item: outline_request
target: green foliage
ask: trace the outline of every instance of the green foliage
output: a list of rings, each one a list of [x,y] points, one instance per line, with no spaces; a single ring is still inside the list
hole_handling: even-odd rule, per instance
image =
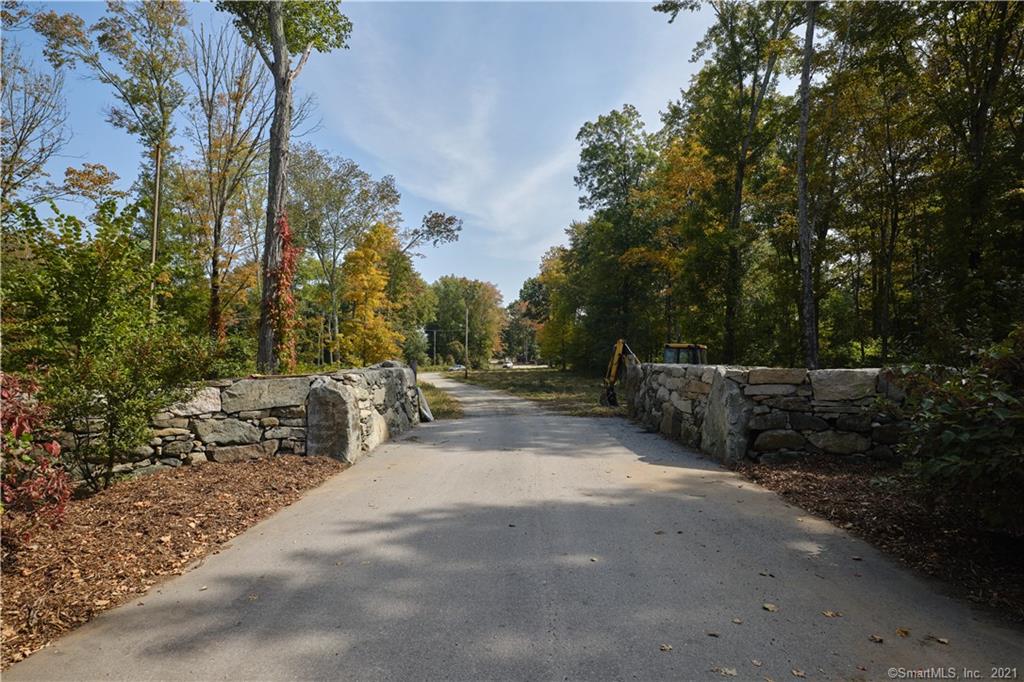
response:
[[[427,326],[428,334],[431,329],[438,329],[438,348],[446,351],[459,363],[465,362],[464,343],[466,312],[468,306],[469,318],[469,363],[474,368],[485,367],[500,347],[500,336],[504,315],[501,306],[501,295],[492,283],[453,276],[444,276],[432,285],[437,304],[435,320]]]
[[[625,414],[625,407],[609,407],[599,405],[595,397],[601,393],[604,379],[596,375],[586,375],[547,368],[518,368],[514,369],[494,369],[470,373],[467,382],[501,390],[539,403],[545,407],[561,414],[588,417],[600,417],[621,416]],[[452,378],[463,381],[463,373],[455,373]]]
[[[337,0],[325,0],[316,2],[280,2],[283,13],[285,37],[289,53],[300,53],[308,48],[321,52],[347,47],[347,41],[352,29],[352,23],[340,10],[341,2]],[[271,39],[269,1],[237,0],[217,0],[217,10],[226,11],[235,16],[234,23],[246,41],[268,51]]]
[[[85,64],[101,82],[111,86],[120,103],[108,109],[108,119],[110,123],[140,137],[144,145],[152,149],[166,145],[173,133],[173,112],[185,101],[185,90],[176,78],[188,61],[188,52],[181,31],[189,22],[184,4],[177,0],[149,3],[109,2],[107,14],[87,29],[82,18],[74,14],[60,15],[53,11],[37,14],[32,25],[46,40],[44,53],[55,67]]]
[[[53,409],[53,417],[66,430],[82,434],[62,455],[95,490],[107,486],[112,479],[114,466],[147,440],[150,415],[183,396],[185,387],[205,373],[211,356],[205,342],[182,338],[176,323],[150,308],[150,291],[164,280],[146,264],[144,247],[130,234],[137,207],[118,212],[112,201],[98,207],[91,232],[78,219],[62,214],[53,206],[54,217],[41,221],[30,207],[20,207],[17,224],[4,236],[19,245],[18,279],[4,278],[4,328],[15,344],[8,358],[16,368],[35,367],[44,372],[42,397]]]
[[[204,368],[198,364],[202,356],[199,342],[182,338],[166,325],[149,323],[147,316],[128,309],[108,311],[103,322],[81,340],[81,353],[64,364],[51,368],[46,377],[44,395],[67,430],[80,430],[72,447],[65,451],[65,456],[93,489],[98,491],[111,483],[115,465],[125,461],[133,449],[146,443],[150,436],[149,422],[154,413],[185,396],[188,382],[201,376]]]
[[[974,364],[962,369],[926,367],[899,372],[898,381],[907,391],[906,411],[911,421],[911,429],[901,447],[913,470],[931,493],[962,502],[973,509],[985,525],[1024,535],[1024,504],[1020,495],[1024,482],[1024,325],[1020,325],[1004,342],[979,353]]]
[[[634,106],[627,104],[620,110],[614,110],[582,126],[577,136],[582,148],[575,182],[582,192],[580,203],[581,208],[622,208],[630,202],[632,190],[637,189],[656,159],[652,149],[652,139],[646,131],[640,114]]]
[[[248,375],[255,371],[254,359],[255,355],[255,341],[250,335],[232,334],[227,336],[222,343],[215,344],[207,374],[209,378],[239,377]]]
[[[435,420],[454,419],[462,418],[464,411],[460,401],[449,393],[428,382],[419,381],[417,385],[422,389]]]
[[[821,363],[827,366],[883,366],[900,362],[948,363],[965,343],[976,347],[1001,340],[1024,315],[1024,254],[1022,196],[1024,130],[1012,113],[1024,105],[1024,5],[1008,3],[909,4],[903,3],[843,3],[821,6],[810,91],[807,154],[807,209],[812,233],[810,266]],[[662,114],[662,128],[648,134],[636,109],[627,105],[583,125],[577,138],[581,145],[577,179],[581,203],[592,215],[567,227],[567,244],[545,255],[537,281],[544,286],[538,334],[545,359],[593,371],[604,365],[614,339],[624,336],[642,359],[654,358],[665,341],[706,343],[710,361],[758,365],[799,365],[805,357],[797,219],[798,99],[778,91],[778,74],[795,73],[803,58],[795,29],[805,18],[803,2],[745,3],[712,1],[715,20],[692,53],[701,68]],[[672,18],[701,6],[687,0],[668,0],[654,8]]]
[[[502,350],[505,356],[521,362],[532,362],[537,360],[539,353],[537,338],[537,325],[526,316],[527,306],[525,302],[518,300],[511,303],[506,309],[506,318],[501,335]]]

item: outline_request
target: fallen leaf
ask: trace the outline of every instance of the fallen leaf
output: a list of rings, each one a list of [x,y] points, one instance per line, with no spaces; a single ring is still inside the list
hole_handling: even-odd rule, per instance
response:
[[[711,672],[715,672],[721,675],[721,676],[734,677],[738,674],[735,668],[732,668],[716,666],[717,667],[710,668]]]
[[[751,664],[756,667],[761,667],[763,664],[760,660],[756,659],[751,659]]]
[[[902,638],[906,638],[910,636],[910,631],[905,628],[897,628],[895,632],[896,635]]]
[[[110,604],[110,600],[100,599],[102,600],[98,600],[94,601],[94,605],[97,606],[105,606],[109,604]]]
[[[665,531],[663,530],[657,530],[653,533],[656,535],[661,535],[665,534]]]
[[[169,535],[164,535],[166,536],[161,536],[158,541],[165,544],[170,542],[171,540],[171,536]]]
[[[200,591],[206,591],[208,588],[208,586],[201,586],[199,590]]]
[[[720,636],[718,632],[710,631],[706,633],[709,637],[719,638],[718,637]]]
[[[853,556],[850,558],[854,561],[861,561],[864,559],[860,556]]]
[[[791,672],[794,677],[801,678],[806,678],[806,674],[801,670],[797,669],[792,669]]]
[[[597,560],[597,558],[595,557],[590,557],[590,561],[592,562],[596,562]]]
[[[948,645],[950,641],[946,638],[941,638],[930,634],[924,639],[937,642],[944,645]]]
[[[659,648],[661,652],[667,652],[672,651],[673,647],[671,645],[667,644],[661,644]]]
[[[743,620],[739,618],[733,618],[731,623],[738,624],[736,625],[744,623],[743,622]]]
[[[829,618],[836,618],[841,617],[844,615],[840,612],[830,610],[826,610],[821,612],[823,613],[821,614]]]
[[[878,635],[872,634],[873,635],[869,635],[869,640],[876,643],[883,643],[884,639]]]
[[[767,602],[762,605],[763,609],[770,612],[776,612],[779,608],[773,603],[769,603]]]

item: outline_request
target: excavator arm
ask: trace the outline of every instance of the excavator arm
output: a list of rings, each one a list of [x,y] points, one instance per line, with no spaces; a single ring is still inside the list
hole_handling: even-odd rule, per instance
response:
[[[600,399],[600,404],[607,406],[617,406],[618,402],[615,387],[624,363],[624,357],[627,352],[631,355],[635,356],[623,339],[618,339],[615,344],[613,353],[608,365],[604,379],[604,385]]]

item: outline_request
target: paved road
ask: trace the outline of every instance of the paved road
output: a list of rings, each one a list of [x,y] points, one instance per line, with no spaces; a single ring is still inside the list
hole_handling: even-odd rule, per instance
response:
[[[813,679],[886,679],[889,666],[976,668],[986,680],[992,666],[1016,666],[1024,676],[1024,635],[974,611],[888,561],[870,547],[694,454],[619,419],[560,418],[512,397],[435,378],[466,402],[467,418],[421,426],[234,540],[231,547],[133,604],[112,611],[7,671],[6,679],[185,679],[477,680],[680,679],[794,679],[794,669]],[[896,637],[897,627],[911,631],[908,639]],[[825,618],[824,610],[842,612],[842,618]],[[948,646],[927,638],[948,638]]]

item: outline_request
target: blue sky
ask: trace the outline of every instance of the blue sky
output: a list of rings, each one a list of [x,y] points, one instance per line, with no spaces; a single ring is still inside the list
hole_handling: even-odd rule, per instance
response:
[[[466,223],[459,243],[429,250],[416,264],[428,282],[449,273],[495,282],[509,302],[516,297],[523,279],[536,274],[540,256],[552,245],[564,242],[564,228],[580,216],[573,178],[579,150],[574,136],[583,123],[627,102],[637,106],[652,129],[658,125],[658,113],[688,82],[696,67],[688,58],[711,20],[710,11],[681,16],[672,26],[646,2],[355,2],[342,5],[355,24],[349,50],[314,55],[296,82],[296,95],[313,94],[321,127],[303,140],[354,160],[375,175],[393,174],[403,195],[402,210],[407,222],[416,224],[427,210],[441,210],[461,216]],[[106,164],[128,184],[137,176],[142,150],[131,136],[106,124],[103,111],[110,102],[109,90],[80,71],[69,74],[66,91],[74,138],[52,168],[54,176],[62,176],[64,167],[88,161]],[[90,22],[103,13],[102,2],[48,3],[58,11],[74,11]],[[206,3],[191,5],[194,21],[222,22],[226,19]],[[26,55],[41,63],[37,41],[29,32],[16,36]]]

